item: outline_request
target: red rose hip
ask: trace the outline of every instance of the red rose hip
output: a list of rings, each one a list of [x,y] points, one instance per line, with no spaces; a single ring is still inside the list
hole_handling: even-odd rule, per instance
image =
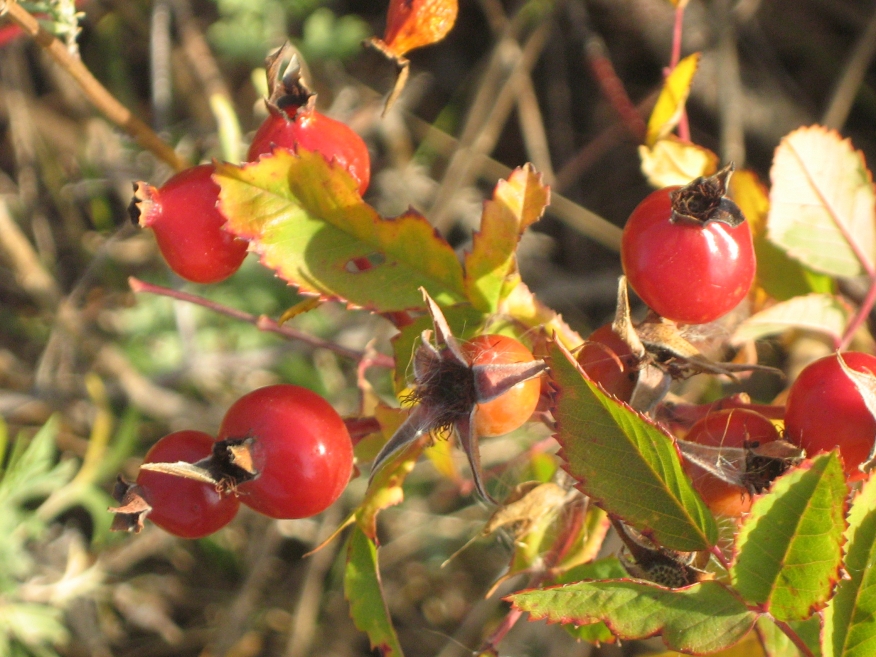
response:
[[[135,194],[129,209],[132,221],[142,227],[149,227],[154,231],[160,251],[170,268],[180,276],[190,281],[200,283],[214,283],[229,277],[239,268],[247,254],[247,242],[239,239],[223,228],[226,220],[217,207],[220,188],[212,179],[214,165],[197,165],[174,176],[158,189],[144,182],[134,183]]]
[[[142,497],[152,507],[147,516],[155,524],[171,534],[185,538],[200,538],[214,533],[231,521],[239,509],[239,502],[233,495],[222,494],[216,490],[216,486],[169,474],[141,469],[135,482],[142,490]],[[208,434],[200,431],[184,430],[166,435],[153,445],[144,458],[144,463],[173,463],[178,462],[195,463],[210,456],[215,440]]]
[[[344,422],[328,402],[316,393],[296,385],[280,384],[258,389],[243,396],[230,407],[221,423],[218,438],[229,442],[244,441],[248,448],[248,465],[255,477],[236,486],[241,502],[272,518],[304,518],[320,513],[339,497],[348,483],[352,471],[353,457],[352,443]]]
[[[754,279],[756,265],[751,233],[747,223],[736,205],[724,196],[725,185],[730,172],[725,169],[711,178],[699,179],[682,188],[665,188],[652,193],[634,209],[624,228],[621,247],[622,265],[630,285],[649,307],[665,318],[685,324],[701,324],[716,320],[734,308],[747,294]]]
[[[839,447],[847,476],[851,481],[862,479],[866,476],[859,468],[869,454],[876,439],[876,420],[867,407],[859,390],[842,369],[836,353],[815,361],[803,369],[790,388],[787,400],[785,416],[785,429],[787,439],[803,448],[810,455]],[[869,354],[857,352],[846,352],[841,355],[847,366],[854,371],[876,374],[876,357]]]

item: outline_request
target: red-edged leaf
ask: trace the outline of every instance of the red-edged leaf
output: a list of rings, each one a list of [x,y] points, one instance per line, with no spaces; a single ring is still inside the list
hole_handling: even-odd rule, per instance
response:
[[[401,57],[411,50],[436,43],[447,35],[455,23],[458,11],[458,0],[390,0],[387,16],[387,23],[383,41],[386,49],[397,57]]]
[[[749,515],[745,518],[737,538],[737,554],[730,572],[734,586],[748,603],[761,606],[779,620],[786,621],[806,619],[825,606],[840,575],[847,489],[841,465],[837,453],[816,456],[775,481],[770,493],[756,499]]]
[[[558,388],[554,413],[557,424],[556,438],[561,445],[567,471],[579,482],[579,488],[607,511],[618,516],[665,547],[681,551],[703,550],[715,545],[717,534],[715,520],[692,486],[682,467],[676,447],[671,437],[650,420],[616,399],[605,394],[581,371],[571,354],[557,343],[551,343],[549,357],[552,377]]]
[[[862,154],[854,150],[850,141],[820,126],[797,129],[784,138],[776,151],[771,172],[772,187],[770,197],[771,206],[768,222],[768,238],[806,266],[829,275],[851,277],[872,270],[876,261],[876,215],[872,180]]]
[[[362,531],[359,527],[355,526],[352,531],[347,543],[347,561],[344,579],[345,596],[350,604],[352,618],[357,628],[368,635],[372,648],[379,649],[383,657],[404,657],[383,596],[377,560],[377,547]]]
[[[603,621],[617,638],[629,640],[661,635],[668,648],[692,654],[709,654],[735,644],[752,629],[758,614],[748,610],[743,602],[724,585],[711,581],[673,590],[633,580],[618,580],[582,582],[540,590],[525,591],[508,597],[514,606],[530,613],[535,619],[545,618],[552,622],[587,625]]]
[[[464,300],[465,294],[461,266],[453,250],[424,218],[412,211],[395,219],[384,219],[358,196],[356,182],[343,168],[327,162],[319,153],[278,149],[256,162],[239,166],[217,162],[215,179],[221,188],[219,207],[228,220],[227,229],[250,242],[264,264],[303,293],[340,300],[378,312],[391,312],[423,307],[421,285],[437,301],[445,305]]]
[[[520,236],[525,229],[540,218],[549,202],[549,188],[542,183],[541,177],[530,164],[513,171],[507,181],[500,181],[495,188],[493,198],[485,203],[479,231],[475,233],[471,252],[465,256],[465,283],[469,299],[474,307],[486,313],[495,313],[504,291],[510,290],[519,280],[515,255]]]
[[[835,595],[824,612],[824,638],[823,657],[868,657],[876,653],[876,558],[876,477],[871,476],[855,498],[850,511],[846,554],[844,567],[850,578],[840,582]]]

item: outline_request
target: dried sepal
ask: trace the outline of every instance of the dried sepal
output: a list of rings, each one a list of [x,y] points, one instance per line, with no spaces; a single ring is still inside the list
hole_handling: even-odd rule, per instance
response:
[[[372,467],[372,478],[389,459],[425,434],[452,429],[457,435],[460,445],[466,453],[473,475],[476,492],[485,500],[495,502],[485,489],[480,463],[479,442],[475,421],[479,405],[495,399],[520,383],[541,375],[547,369],[544,361],[539,360],[523,363],[475,365],[466,357],[459,342],[452,333],[440,308],[421,287],[428,312],[433,322],[433,330],[421,333],[421,343],[413,355],[414,389],[406,400],[417,405],[414,410],[378,453]]]
[[[691,221],[702,224],[712,221],[724,223],[732,227],[738,226],[746,220],[738,204],[726,197],[727,187],[735,165],[731,162],[713,175],[705,177],[698,177],[687,185],[670,192],[672,207],[671,221]]]
[[[144,489],[135,483],[129,483],[119,476],[115,482],[112,495],[120,506],[114,507],[109,507],[108,511],[113,513],[114,517],[111,526],[111,531],[125,531],[133,533],[138,533],[143,529],[145,517],[151,512],[152,508],[145,498]]]

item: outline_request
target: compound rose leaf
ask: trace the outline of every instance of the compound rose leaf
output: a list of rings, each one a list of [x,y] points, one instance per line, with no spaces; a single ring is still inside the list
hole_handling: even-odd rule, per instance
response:
[[[847,488],[841,464],[836,452],[814,457],[775,481],[770,492],[756,499],[738,534],[736,548],[737,552],[731,571],[732,584],[748,603],[760,606],[780,621],[804,620],[824,607],[841,575],[842,548],[845,517]]]
[[[849,516],[849,526],[846,533],[847,543],[844,567],[849,577],[840,582],[834,596],[824,612],[824,638],[823,657],[863,657],[874,654],[876,650],[876,628],[872,622],[876,614],[876,534],[876,477],[870,477],[854,499]]]
[[[503,294],[513,288],[520,279],[517,268],[516,251],[520,237],[526,228],[541,218],[550,198],[549,188],[543,184],[541,177],[530,164],[513,171],[506,181],[501,181],[497,184],[492,199],[485,203],[479,231],[474,234],[472,248],[465,258],[465,283],[469,299],[474,307],[486,313],[495,313]]]
[[[557,343],[550,343],[549,359],[552,377],[558,389],[553,413],[557,424],[556,438],[561,445],[567,471],[579,482],[579,488],[608,512],[616,515],[666,548],[682,551],[704,550],[716,544],[717,530],[714,518],[695,491],[681,464],[677,449],[671,437],[657,425],[618,400],[603,393],[580,369],[569,352]]]
[[[422,216],[412,211],[393,219],[385,219],[359,197],[356,182],[343,168],[327,161],[318,153],[277,149],[269,156],[262,156],[258,162],[240,165],[217,163],[214,178],[221,188],[219,207],[228,220],[225,228],[251,243],[250,248],[259,254],[263,263],[305,294],[342,301],[377,312],[399,311],[424,307],[420,286],[444,305],[465,300],[462,268],[452,248]]]
[[[876,214],[872,179],[861,152],[853,149],[850,141],[819,125],[796,130],[783,139],[776,151],[771,171],[772,184],[767,232],[768,238],[806,266],[832,276],[852,277],[872,271],[876,262]]]
[[[633,640],[659,635],[670,649],[692,654],[710,654],[734,645],[750,631],[758,617],[728,588],[715,581],[702,582],[680,589],[669,589],[635,580],[620,579],[603,581],[585,581],[545,589],[524,591],[507,597],[516,608],[529,612],[533,618],[582,626],[603,622],[616,638],[623,640]]]

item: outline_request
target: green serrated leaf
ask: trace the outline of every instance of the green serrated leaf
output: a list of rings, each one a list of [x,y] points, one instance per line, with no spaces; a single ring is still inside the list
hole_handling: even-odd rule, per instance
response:
[[[838,455],[834,452],[807,461],[774,482],[770,493],[755,500],[750,513],[744,520],[737,539],[737,555],[730,572],[733,584],[747,602],[761,606],[780,621],[803,620],[825,606],[840,575],[847,489]]]
[[[824,334],[839,342],[852,316],[853,310],[844,300],[837,296],[825,294],[809,294],[805,296],[799,296],[777,304],[753,315],[743,322],[734,333],[732,340],[737,343],[747,340],[755,340],[791,329],[802,329]]]
[[[357,628],[368,635],[372,648],[379,649],[383,657],[404,657],[383,596],[377,560],[377,549],[375,543],[366,536],[358,526],[354,526],[348,541],[346,569],[344,579],[345,596],[350,603],[352,619]]]
[[[422,216],[412,211],[393,219],[384,219],[359,197],[355,181],[343,168],[328,162],[318,153],[278,149],[256,162],[239,166],[217,162],[214,178],[221,188],[219,207],[228,220],[227,229],[250,242],[264,264],[303,293],[340,300],[378,312],[401,311],[423,307],[421,285],[442,306],[465,300],[462,268],[452,248]]]
[[[814,292],[828,294],[833,293],[834,281],[830,276],[812,271],[804,266],[798,261],[790,258],[784,250],[767,239],[765,233],[761,232],[754,237],[753,242],[757,266],[757,282],[769,296],[777,300],[782,301]]]
[[[876,214],[872,180],[861,153],[852,147],[850,140],[843,140],[837,133],[817,125],[798,129],[786,136],[777,148],[771,171],[770,211],[767,227],[768,238],[806,266],[825,274],[848,277],[862,274],[872,269],[876,260]]]
[[[824,612],[824,657],[863,657],[876,654],[876,562],[876,477],[870,476],[853,502],[848,518],[847,543],[844,567],[850,578],[839,582],[835,595]]]
[[[526,228],[540,218],[549,202],[549,190],[531,165],[513,170],[507,181],[500,181],[495,188],[493,198],[485,203],[479,231],[474,234],[472,248],[465,258],[465,283],[468,297],[474,307],[486,313],[496,313],[504,291],[508,291],[519,279],[516,260],[516,249],[521,235]]]
[[[722,584],[710,581],[675,590],[668,589],[632,580],[611,580],[577,583],[540,590],[525,591],[508,597],[515,607],[528,612],[535,618],[545,618],[552,622],[586,625],[602,621],[607,625],[615,636],[623,640],[640,639],[660,634],[668,648],[695,654],[707,654],[733,645],[745,636],[754,625],[757,614],[747,609],[744,603]]]
[[[559,388],[554,414],[558,427],[556,437],[561,445],[568,472],[578,480],[580,489],[600,504],[605,510],[618,516],[665,547],[681,551],[704,550],[714,545],[717,539],[717,528],[714,518],[695,491],[683,469],[675,446],[670,436],[644,416],[604,393],[581,372],[571,355],[559,343],[551,343],[549,359],[552,375]]]

